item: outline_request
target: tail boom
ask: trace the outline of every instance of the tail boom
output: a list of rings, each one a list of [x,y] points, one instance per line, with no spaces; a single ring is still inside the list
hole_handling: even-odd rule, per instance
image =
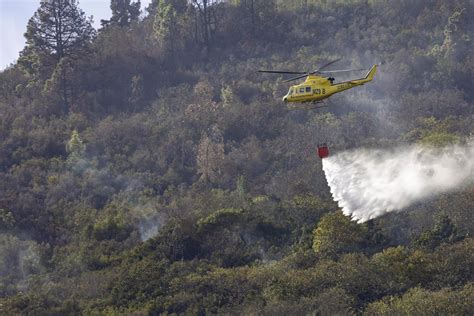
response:
[[[364,78],[356,79],[344,82],[337,83],[334,85],[336,89],[335,93],[343,91],[352,88],[356,86],[362,85],[368,82],[372,81],[375,75],[377,68],[378,65],[373,65],[367,74]]]

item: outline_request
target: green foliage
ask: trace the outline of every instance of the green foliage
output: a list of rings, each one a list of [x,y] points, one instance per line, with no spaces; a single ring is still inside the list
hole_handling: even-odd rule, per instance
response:
[[[317,255],[333,257],[342,253],[360,251],[361,249],[367,233],[367,228],[352,221],[340,211],[326,214],[322,217],[314,231],[313,249]]]
[[[426,146],[441,147],[459,143],[461,138],[456,134],[451,132],[452,126],[451,118],[448,118],[443,121],[439,121],[432,117],[427,118],[422,118],[418,119],[418,127],[409,132],[404,136],[409,140],[415,140],[422,144]]]
[[[389,297],[369,305],[366,311],[367,315],[412,315],[416,314],[423,315],[433,315],[437,314],[452,315],[466,315],[473,311],[474,306],[473,302],[474,298],[473,293],[474,293],[473,284],[469,283],[460,290],[455,290],[447,288],[437,291],[431,291],[426,289],[418,288],[410,289],[407,293],[400,297]]]
[[[29,77],[28,88],[42,87],[44,95],[49,98],[49,106],[55,112],[60,112],[53,105],[60,107],[60,111],[68,113],[76,98],[74,86],[78,83],[73,81],[74,65],[78,57],[90,53],[89,48],[96,32],[92,25],[92,17],[86,18],[85,14],[78,6],[77,0],[42,0],[37,11],[29,21],[25,35],[27,45],[20,54],[19,63],[20,67]]]
[[[237,102],[236,97],[231,87],[230,86],[226,86],[221,89],[221,99],[224,105],[224,107],[227,106],[227,107],[236,103]]]
[[[58,96],[62,101],[64,105],[64,112],[68,113],[69,106],[75,101],[74,98],[75,97],[71,82],[72,74],[74,70],[72,65],[73,61],[68,57],[62,57],[59,61],[54,70],[51,76],[45,83],[43,90],[44,93],[49,93]]]
[[[113,25],[117,25],[121,27],[129,26],[131,22],[138,20],[140,13],[140,0],[132,2],[129,0],[111,0],[110,8],[112,12],[112,16],[110,20],[101,20],[101,24],[104,26]]]
[[[17,289],[17,285],[31,276],[45,272],[42,260],[43,251],[42,247],[32,240],[22,240],[10,234],[0,233],[0,297],[3,297],[11,295],[15,293]]]
[[[423,247],[430,249],[434,249],[442,243],[449,242],[453,242],[463,238],[459,235],[458,235],[456,226],[452,222],[447,215],[443,215],[438,217],[432,230],[424,230],[415,242],[416,246]]]
[[[146,259],[132,265],[125,265],[120,272],[122,277],[115,282],[111,290],[111,296],[115,306],[120,306],[120,307],[132,305],[139,306],[145,303],[152,298],[165,294],[164,292],[163,281],[164,270],[166,266],[165,262],[158,262],[152,259]]]
[[[236,187],[236,192],[240,197],[244,197],[246,193],[245,181],[245,177],[242,175],[241,175],[237,178]]]
[[[79,134],[77,130],[73,130],[71,137],[66,146],[66,151],[71,155],[79,158],[84,154],[86,146],[85,145],[80,138]]]
[[[421,143],[426,145],[430,145],[436,147],[441,147],[456,143],[459,141],[459,137],[455,135],[447,133],[438,133],[434,134],[431,134],[424,137],[420,140]]]
[[[123,214],[118,214],[114,215],[112,214],[108,214],[101,217],[94,223],[91,233],[92,237],[99,241],[104,240],[114,239],[117,241],[122,241],[127,239],[132,229],[131,223],[126,221]]]
[[[5,229],[11,228],[14,226],[15,222],[15,220],[12,213],[4,209],[0,209],[0,229],[7,230]]]
[[[29,47],[38,52],[44,53],[45,52],[53,54],[58,61],[65,56],[77,56],[82,48],[90,41],[95,32],[91,25],[92,20],[87,18],[82,10],[78,8],[76,0],[42,0],[40,6],[28,23],[27,31],[25,35]]]
[[[143,102],[144,96],[144,88],[143,77],[139,75],[138,76],[134,76],[132,77],[131,86],[131,94],[129,100],[132,105],[136,107],[139,107],[141,102]]]
[[[176,12],[173,7],[168,1],[164,0],[159,0],[156,9],[153,26],[154,35],[159,42],[165,45],[172,45],[176,39],[176,17]],[[174,51],[173,46],[170,51]]]
[[[233,222],[242,215],[244,215],[245,211],[241,209],[235,209],[231,208],[229,209],[222,209],[217,211],[213,213],[207,217],[200,219],[197,224],[199,229],[205,229],[223,225],[229,224]]]

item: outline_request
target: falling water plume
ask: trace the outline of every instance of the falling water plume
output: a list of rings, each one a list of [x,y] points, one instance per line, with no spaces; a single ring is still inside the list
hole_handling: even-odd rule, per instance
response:
[[[442,148],[427,148],[419,145],[415,145],[388,150],[361,149],[343,152],[323,160],[323,169],[333,197],[346,215],[359,222],[364,222],[389,212],[402,209],[413,203],[442,193],[456,190],[474,182],[474,141],[466,146],[455,145]]]

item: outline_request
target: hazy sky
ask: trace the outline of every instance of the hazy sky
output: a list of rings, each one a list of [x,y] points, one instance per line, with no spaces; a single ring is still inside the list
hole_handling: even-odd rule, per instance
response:
[[[23,36],[26,30],[27,23],[39,6],[40,0],[0,0],[0,69],[4,69],[18,58],[18,54],[23,48],[25,44],[25,40]],[[109,19],[111,14],[110,7],[110,0],[79,0],[79,7],[85,12],[87,16],[93,15],[94,19],[94,25],[97,29],[100,25],[100,19]],[[141,0],[142,11],[152,0]]]

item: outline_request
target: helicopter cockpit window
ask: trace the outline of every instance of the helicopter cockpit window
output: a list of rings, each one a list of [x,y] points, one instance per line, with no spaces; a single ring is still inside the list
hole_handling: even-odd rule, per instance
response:
[[[299,93],[304,93],[305,91],[305,87],[304,89],[303,87],[299,89]]]
[[[306,87],[306,93],[310,93],[311,91],[311,87]]]
[[[290,89],[289,91],[289,95],[292,95],[293,93],[293,89]]]

